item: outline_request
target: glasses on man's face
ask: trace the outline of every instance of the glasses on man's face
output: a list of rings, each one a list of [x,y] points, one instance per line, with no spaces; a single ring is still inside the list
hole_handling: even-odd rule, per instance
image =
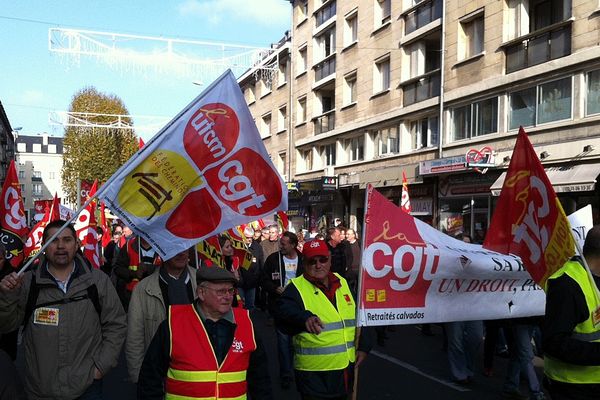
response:
[[[327,256],[319,256],[321,257],[316,257],[309,260],[308,261],[308,265],[312,266],[316,266],[317,264],[317,262],[323,264],[327,263],[329,261],[329,257]]]
[[[122,232],[121,231],[117,231],[116,233],[115,231],[113,235],[118,236],[122,235]]]
[[[215,292],[216,293],[218,297],[224,297],[227,295],[233,296],[236,292],[236,288],[233,287],[229,288],[224,288],[218,289],[206,286],[203,286],[203,288],[211,290]]]

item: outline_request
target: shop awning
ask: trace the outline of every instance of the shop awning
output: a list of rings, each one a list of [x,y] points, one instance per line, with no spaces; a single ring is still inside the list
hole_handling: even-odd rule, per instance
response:
[[[590,191],[594,190],[597,176],[600,174],[600,164],[577,164],[579,165],[559,166],[545,168],[546,173],[556,193]],[[499,196],[507,173],[503,172],[490,188],[491,192],[493,196]]]

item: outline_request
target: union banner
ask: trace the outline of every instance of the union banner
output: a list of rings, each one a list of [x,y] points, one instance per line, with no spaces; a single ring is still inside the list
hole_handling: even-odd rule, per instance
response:
[[[481,245],[462,242],[445,234],[404,212],[369,185],[367,189],[367,198],[365,218],[365,239],[360,280],[358,321],[361,326],[407,324],[507,318],[540,315],[544,314],[545,294],[529,275],[519,257],[483,249]]]
[[[233,73],[228,71],[213,83],[117,171],[99,191],[98,197],[106,202],[110,209],[158,252],[162,259],[167,259],[207,238],[232,227],[253,221],[287,208],[287,187],[272,163],[261,139]]]

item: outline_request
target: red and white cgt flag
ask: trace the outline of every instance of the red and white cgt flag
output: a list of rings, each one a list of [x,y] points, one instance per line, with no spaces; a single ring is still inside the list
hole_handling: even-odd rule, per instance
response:
[[[404,170],[402,174],[403,176],[402,184],[401,199],[401,209],[405,212],[410,214],[411,210],[411,206],[410,201],[408,190],[408,184],[406,176]]]
[[[92,201],[87,206],[78,216],[75,223],[75,229],[78,237],[83,248],[83,254],[90,262],[94,268],[100,268],[100,258],[98,242],[97,223],[95,215],[96,207],[96,202]],[[89,197],[94,197],[97,190],[97,180],[95,180],[89,191]]]
[[[111,177],[98,193],[98,197],[137,234],[151,244],[162,259],[168,259],[202,240],[231,228],[287,209],[287,186],[271,162],[236,79],[231,71],[227,71],[190,104]]]
[[[42,243],[43,232],[47,224],[55,220],[61,219],[60,214],[60,201],[55,192],[55,195],[50,208],[47,208],[43,217],[32,229],[29,233],[27,240],[24,246],[24,254],[25,258],[33,256],[39,252]]]
[[[2,189],[2,207],[0,207],[0,225],[1,229],[0,236],[0,240],[5,244],[6,250],[6,258],[13,268],[17,268],[23,260],[23,239],[27,234],[29,230],[27,226],[24,210],[24,206],[14,160],[11,160]]]

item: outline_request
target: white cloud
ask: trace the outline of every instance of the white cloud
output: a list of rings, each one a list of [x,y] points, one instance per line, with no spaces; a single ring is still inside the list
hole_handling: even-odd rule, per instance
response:
[[[223,19],[232,19],[256,23],[259,25],[272,25],[274,21],[290,21],[291,17],[291,6],[288,1],[280,0],[186,0],[178,6],[179,13],[184,16],[196,17],[200,17],[213,25],[221,23]],[[289,22],[283,25],[289,27]]]

